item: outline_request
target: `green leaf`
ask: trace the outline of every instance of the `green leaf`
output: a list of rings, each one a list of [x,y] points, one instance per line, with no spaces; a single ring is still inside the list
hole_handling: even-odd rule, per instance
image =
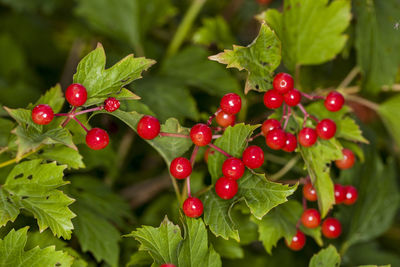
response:
[[[90,251],[99,263],[102,259],[113,267],[118,266],[119,251],[119,247],[118,243],[120,239],[120,232],[108,221],[103,217],[94,212],[88,207],[78,203],[73,205],[73,211],[78,215],[73,221],[75,229],[74,233],[78,239],[83,252]]]
[[[184,49],[173,57],[167,59],[162,66],[161,71],[161,75],[164,75],[186,86],[191,86],[199,88],[208,93],[215,96],[221,96],[233,92],[238,94],[240,90],[240,86],[235,78],[220,64],[207,60],[209,53],[203,48],[196,46],[191,46]],[[180,103],[181,106],[184,103]]]
[[[151,265],[153,262],[153,260],[149,253],[145,251],[139,251],[131,255],[130,259],[126,266],[126,267],[139,266],[151,266]]]
[[[146,140],[153,148],[157,150],[164,159],[168,166],[173,159],[180,156],[188,150],[193,144],[189,138],[167,137],[158,137],[152,140]],[[125,123],[131,128],[136,131],[137,122],[138,123],[142,116],[136,112],[126,112],[118,110],[110,114],[118,118]],[[189,136],[189,129],[180,126],[177,120],[173,118],[169,118],[161,127],[161,132],[174,133],[183,134]],[[101,113],[105,113],[103,112],[99,112],[95,114]]]
[[[343,106],[343,108],[336,112],[331,112],[326,109],[322,101],[318,101],[311,104],[307,106],[307,112],[316,116],[317,118],[322,119],[327,118],[331,119],[336,123],[337,129],[335,136],[337,138],[342,138],[349,141],[367,143],[369,142],[362,135],[362,133],[359,127],[356,123],[352,118],[348,116],[351,110],[348,106]]]
[[[341,0],[331,1],[329,5],[327,0],[289,0],[284,2],[283,14],[274,9],[270,9],[259,16],[259,20],[265,20],[271,28],[275,30],[283,45],[283,59],[286,66],[293,72],[296,65],[317,65],[328,61],[334,58],[344,47],[347,40],[347,36],[343,34],[346,29],[349,25],[351,17],[350,11],[351,7],[349,0]]]
[[[244,198],[245,201],[251,212],[257,219],[261,219],[273,208],[287,201],[287,197],[291,195],[295,192],[297,188],[297,184],[293,186],[285,185],[278,183],[271,182],[267,180],[264,174],[255,174],[252,172],[247,170],[243,176],[238,180],[239,190],[237,196]]]
[[[79,153],[78,151],[61,145],[56,145],[52,147],[46,147],[43,151],[43,152],[37,155],[39,157],[46,160],[52,161],[56,161],[61,164],[66,164],[70,168],[77,169],[82,168],[86,167],[85,166],[82,160],[83,158]]]
[[[116,98],[120,101],[129,100],[138,100],[141,98],[135,94],[131,91],[125,88],[123,88],[118,92],[107,95],[107,97],[112,97]],[[97,105],[104,103],[104,96],[102,97],[94,97],[89,100],[85,103],[86,106]]]
[[[321,250],[311,258],[310,262],[309,267],[339,267],[340,265],[341,259],[339,254],[336,250],[336,248],[332,245],[331,245],[326,248]]]
[[[393,266],[400,266],[400,256],[395,251],[391,252],[386,249],[379,244],[378,241],[371,241],[366,243],[362,243],[352,247],[347,251],[343,259],[344,263],[351,266],[357,266],[367,264],[377,264],[374,266],[390,266],[385,264],[389,263]]]
[[[213,18],[206,18],[202,20],[203,26],[198,29],[194,34],[192,39],[194,43],[209,46],[213,44],[217,45],[218,49],[223,49],[228,47],[234,42],[234,38],[231,32],[228,24],[222,16],[217,16]]]
[[[186,217],[186,229],[185,238],[181,245],[179,249],[178,260],[178,266],[186,267],[209,266],[220,266],[222,265],[220,257],[214,250],[212,247],[208,248],[208,240],[206,227],[201,219],[195,219]]]
[[[272,248],[276,246],[277,242],[283,237],[290,242],[293,237],[296,233],[296,224],[301,216],[303,210],[301,204],[295,201],[288,201],[288,202],[278,206],[272,210],[260,220],[254,218],[253,221],[260,227],[258,228],[259,234],[259,240],[263,243],[264,247],[269,254],[273,253],[272,252]]]
[[[0,148],[2,147],[6,147],[8,144],[9,139],[11,130],[14,128],[14,123],[10,120],[2,118],[0,118]]]
[[[244,257],[244,251],[241,246],[241,244],[236,241],[231,239],[227,240],[224,239],[220,237],[216,237],[210,233],[209,238],[211,239],[211,243],[212,243],[215,250],[220,256],[224,258],[235,259],[240,259]]]
[[[247,146],[247,142],[248,138],[252,135],[253,131],[259,127],[259,125],[247,125],[240,123],[232,127],[226,128],[222,136],[215,141],[214,144],[228,153],[233,156],[238,158],[242,157],[243,152]],[[225,156],[218,152],[209,155],[208,165],[208,169],[212,177],[213,182],[217,182],[215,181],[222,176],[222,165],[226,158]]]
[[[41,96],[32,108],[37,105],[42,104],[46,104],[52,107],[54,113],[56,113],[60,112],[63,106],[65,101],[61,87],[58,83],[57,85],[49,89],[45,94]]]
[[[233,221],[230,214],[230,210],[236,202],[233,202],[228,200],[224,200],[217,196],[214,190],[210,190],[205,194],[203,198],[204,208],[204,221],[209,227],[216,237],[220,236],[225,239],[231,238],[239,242],[239,233],[237,227]]]
[[[363,76],[363,89],[367,93],[372,94],[376,94],[380,92],[383,85],[391,86],[395,81],[396,76],[400,62],[400,54],[397,52],[400,45],[400,38],[399,31],[396,25],[400,11],[400,3],[396,0],[387,0],[383,1],[375,0],[355,0],[353,3],[355,15],[357,18],[355,33],[355,45],[357,52],[357,62],[361,69]]]
[[[31,115],[31,110],[19,108],[20,109],[12,109],[5,107],[3,107],[13,119],[15,119],[18,123],[20,125],[26,128],[28,126],[32,127],[39,132],[41,132],[43,128],[43,126],[41,125],[39,125],[33,122]]]
[[[400,124],[398,116],[399,113],[400,115],[400,95],[396,95],[383,103],[379,105],[379,107],[378,112],[382,119],[385,125],[389,132],[393,137],[399,147],[400,147]]]
[[[70,239],[73,226],[71,220],[75,216],[68,207],[74,200],[65,195],[62,191],[56,189],[68,183],[62,180],[65,166],[57,166],[55,163],[41,164],[41,160],[32,160],[23,162],[15,166],[8,176],[3,188],[8,193],[10,201],[17,209],[24,209],[32,213],[38,222],[39,230],[43,231],[49,227],[56,236]]]
[[[88,94],[88,102],[94,97],[97,99],[100,98],[106,99],[109,94],[118,93],[124,86],[141,77],[142,72],[146,70],[156,62],[142,57],[134,58],[132,54],[124,58],[108,69],[105,69],[106,60],[106,56],[102,45],[99,43],[96,49],[91,52],[81,60],[77,67],[77,71],[73,78],[74,83],[79,83],[85,86]]]
[[[0,188],[0,225],[1,227],[6,225],[8,221],[14,222],[17,217],[19,213],[19,210],[14,204],[11,200],[9,193],[2,188]]]
[[[26,266],[33,267],[55,267],[53,266],[67,267],[72,265],[73,258],[64,252],[56,251],[54,246],[50,246],[43,249],[36,247],[27,251],[24,250],[27,240],[27,236],[28,226],[17,231],[16,232],[13,228],[4,239],[0,240],[0,266],[5,266],[22,267]]]
[[[304,234],[309,236],[313,238],[316,243],[320,246],[323,246],[323,242],[321,232],[321,228],[320,226],[315,228],[308,228],[303,225],[300,225],[300,229]]]
[[[273,72],[279,65],[281,60],[281,43],[275,34],[267,25],[263,24],[261,27],[258,37],[248,47],[234,46],[232,50],[226,50],[222,53],[209,57],[209,59],[217,61],[223,64],[227,64],[227,68],[236,68],[239,70],[245,69],[248,73],[245,89],[246,94],[249,90],[264,91],[271,89],[271,85]]]
[[[313,185],[317,192],[319,209],[322,217],[325,217],[335,202],[334,191],[334,186],[330,176],[330,165],[332,161],[342,158],[342,148],[339,142],[335,139],[328,140],[319,140],[316,144],[311,147],[306,148],[304,147],[300,147],[300,151],[305,163]]]
[[[157,264],[169,263],[178,264],[178,256],[177,251],[179,243],[183,240],[181,235],[181,231],[179,227],[170,222],[166,216],[164,220],[158,228],[148,226],[144,226],[138,229],[125,237],[132,237],[139,241],[140,245],[139,250],[149,252]]]

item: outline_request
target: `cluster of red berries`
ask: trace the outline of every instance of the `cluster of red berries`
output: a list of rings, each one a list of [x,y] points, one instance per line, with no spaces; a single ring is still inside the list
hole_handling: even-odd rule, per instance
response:
[[[86,138],[86,143],[92,150],[99,150],[105,148],[109,143],[109,137],[106,131],[99,128],[95,128],[88,130],[75,116],[92,111],[104,109],[109,112],[112,112],[116,110],[120,107],[120,102],[115,98],[111,97],[107,98],[101,106],[94,108],[76,112],[77,108],[85,104],[87,100],[87,90],[83,85],[75,83],[68,86],[65,93],[65,97],[69,104],[74,107],[70,113],[64,113],[54,114],[53,110],[48,104],[40,104],[34,107],[32,111],[32,119],[34,123],[41,125],[46,125],[52,122],[55,116],[66,116],[67,118],[63,127],[71,119],[73,119],[79,123],[83,127],[87,133]]]
[[[300,92],[294,88],[294,81],[291,75],[284,73],[279,73],[274,77],[273,84],[273,89],[267,91],[264,95],[264,105],[270,109],[276,109],[281,107],[284,102],[284,117],[286,117],[286,121],[283,129],[280,122],[275,119],[267,119],[262,126],[262,133],[265,137],[267,146],[275,150],[279,150],[281,149],[287,152],[293,152],[297,146],[297,140],[303,147],[309,147],[315,144],[318,137],[327,140],[333,138],[336,132],[336,123],[330,119],[324,119],[319,121],[313,116],[309,115],[301,104],[302,94],[312,99],[312,97]],[[285,131],[288,119],[291,115],[290,107],[298,106],[305,115],[305,121],[309,116],[318,122],[316,128],[304,127],[299,131],[297,139],[292,133],[286,132]],[[339,92],[331,92],[325,99],[324,105],[328,111],[335,112],[341,109],[344,103],[344,98]]]

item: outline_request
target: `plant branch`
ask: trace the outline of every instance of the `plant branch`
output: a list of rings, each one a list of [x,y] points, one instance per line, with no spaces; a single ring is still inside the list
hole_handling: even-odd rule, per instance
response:
[[[44,147],[44,145],[40,145],[40,146],[33,150],[29,152],[24,154],[18,158],[17,157],[7,161],[0,163],[0,168],[2,168],[12,164],[15,163],[19,162],[20,160],[29,156],[35,153]]]
[[[295,166],[300,158],[299,154],[298,156],[297,154],[296,156],[292,158],[292,159],[288,161],[286,165],[284,165],[284,167],[276,173],[270,176],[269,180],[274,181],[276,181],[280,179],[281,178]]]
[[[345,95],[345,98],[350,101],[358,103],[371,109],[375,111],[378,111],[379,107],[380,106],[376,103],[368,100],[359,96],[353,95]]]
[[[360,68],[357,66],[355,66],[344,79],[339,85],[337,88],[339,89],[344,88],[346,88],[354,79],[360,72]]]

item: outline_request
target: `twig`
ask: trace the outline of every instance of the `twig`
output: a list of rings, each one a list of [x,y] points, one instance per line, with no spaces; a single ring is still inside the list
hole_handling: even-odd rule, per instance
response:
[[[220,148],[216,146],[212,143],[209,143],[208,146],[209,146],[213,149],[219,152],[229,158],[233,157],[232,156]]]
[[[339,89],[344,88],[346,88],[354,79],[360,72],[360,68],[357,66],[355,66],[344,79],[339,85],[337,88]]]
[[[345,98],[348,100],[358,103],[371,109],[375,111],[378,111],[379,109],[379,105],[374,102],[368,100],[359,96],[353,95],[345,95]]]
[[[170,137],[185,138],[191,138],[189,137],[191,136],[182,134],[174,133],[161,132],[158,134],[162,137]]]
[[[292,114],[291,115],[291,110],[289,106],[288,108],[288,113],[287,113],[284,125],[283,130],[285,130],[288,124],[288,122]]]
[[[89,109],[86,109],[72,114],[75,116],[83,114],[90,112],[98,111],[103,109],[105,107],[103,105]]]
[[[79,119],[74,116],[72,117],[86,132],[90,132],[89,131],[83,124]]]
[[[295,166],[300,158],[300,157],[301,156],[297,155],[290,160],[287,163],[283,168],[276,173],[270,176],[269,180],[274,181],[276,181],[280,179],[281,178]]]
[[[17,157],[7,161],[0,163],[0,168],[2,168],[11,164],[16,163],[25,158],[35,153],[41,149],[42,149],[44,145],[40,145],[40,146],[33,150],[17,158]]]

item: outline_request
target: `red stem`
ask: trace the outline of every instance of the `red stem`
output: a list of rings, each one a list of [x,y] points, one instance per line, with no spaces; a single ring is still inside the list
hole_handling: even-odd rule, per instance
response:
[[[287,104],[284,104],[283,107],[283,115],[280,121],[281,125],[286,115],[287,109],[288,108],[290,108],[285,105]]]
[[[86,132],[90,132],[89,131],[82,123],[83,122],[78,121],[80,120],[74,116],[73,118]]]
[[[311,95],[301,92],[301,95],[310,100],[323,99],[325,98],[321,96],[315,96]]]
[[[260,133],[257,134],[248,139],[248,142],[250,142],[254,140],[256,138],[263,135],[261,131]]]
[[[65,127],[71,119],[73,117],[69,116],[68,116],[61,125],[63,127]],[[73,113],[74,113],[77,108],[75,107],[71,110],[70,114]]]
[[[288,108],[288,113],[287,113],[284,125],[283,130],[285,130],[288,124],[288,122],[290,118],[291,114],[291,110],[289,106]]]
[[[58,114],[54,114],[54,116],[69,116],[72,114],[68,113],[56,113]]]
[[[176,133],[172,133],[160,132],[159,135],[163,137],[171,137],[186,138],[190,138],[190,136],[188,135],[180,134]]]
[[[192,168],[193,169],[195,162],[196,157],[199,150],[199,147],[197,146],[195,146],[192,152],[190,159],[190,161]],[[187,184],[188,196],[191,197],[191,192],[190,181],[190,177],[189,175],[186,179]]]
[[[224,155],[229,158],[233,157],[232,156],[220,148],[216,146],[212,143],[209,143],[208,146]]]
[[[77,112],[73,114],[75,116],[90,112],[101,110],[105,107],[102,106],[99,106],[94,108],[88,109],[87,109]]]

